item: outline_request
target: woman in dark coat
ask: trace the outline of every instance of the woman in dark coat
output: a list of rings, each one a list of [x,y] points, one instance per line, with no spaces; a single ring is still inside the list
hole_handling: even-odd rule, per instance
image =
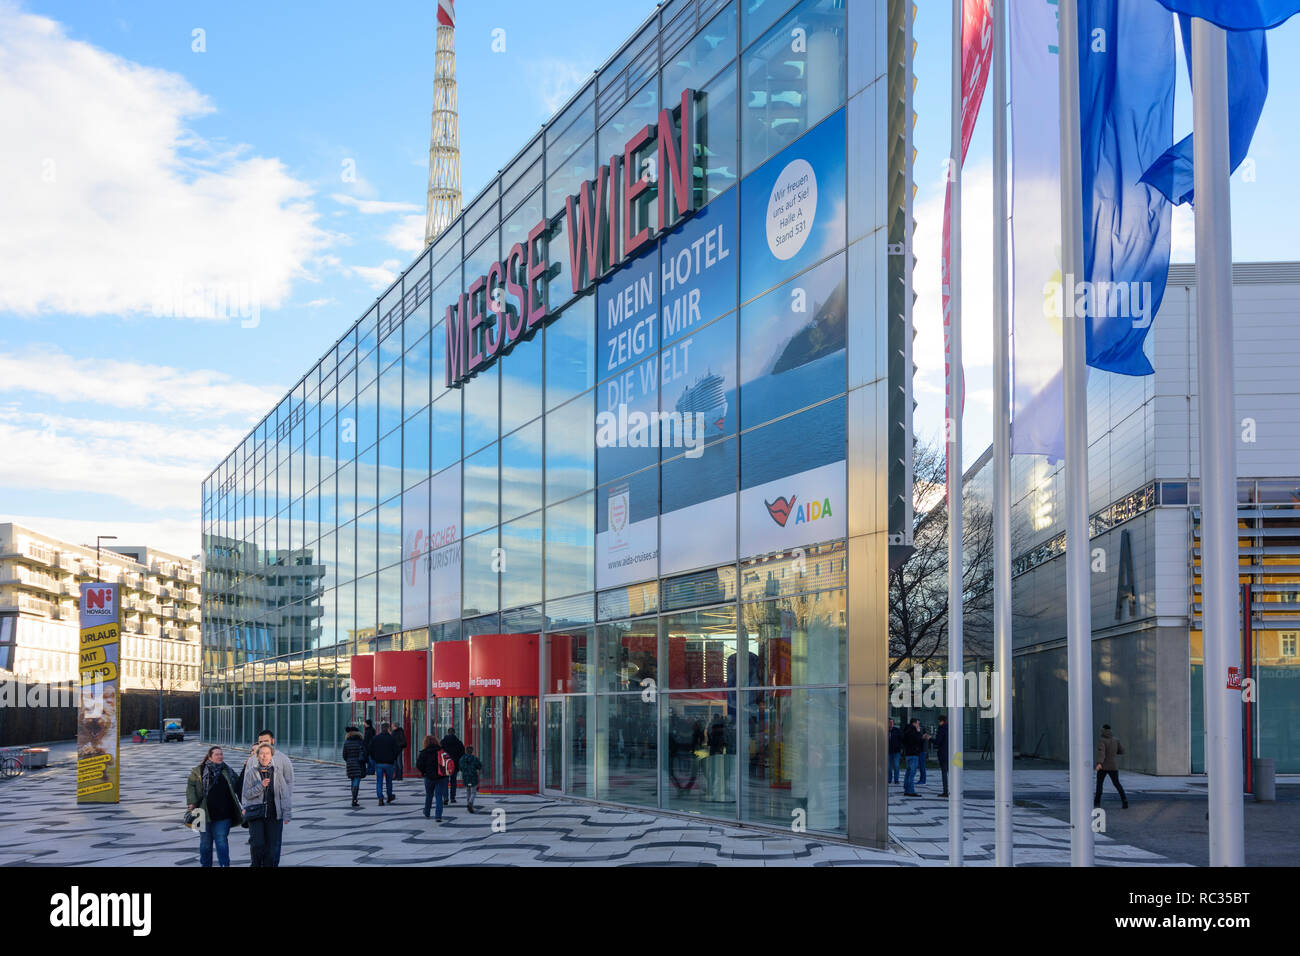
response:
[[[358,797],[360,784],[366,773],[366,752],[361,733],[355,726],[348,726],[346,733],[346,738],[342,750],[342,756],[346,765],[346,773],[351,785],[352,807],[359,807]]]
[[[436,809],[435,822],[441,823],[447,795],[448,777],[443,770],[440,757],[443,750],[436,737],[429,735],[424,739],[422,748],[417,758],[415,766],[424,779],[425,799],[423,813],[427,820],[430,816],[430,811],[436,799]]]
[[[191,811],[201,809],[204,815],[200,828],[199,856],[201,867],[212,867],[213,847],[215,843],[218,866],[225,868],[230,866],[228,837],[231,826],[242,823],[242,808],[237,795],[239,788],[234,771],[224,761],[222,747],[214,746],[209,748],[202,763],[191,772],[188,779],[186,802]]]

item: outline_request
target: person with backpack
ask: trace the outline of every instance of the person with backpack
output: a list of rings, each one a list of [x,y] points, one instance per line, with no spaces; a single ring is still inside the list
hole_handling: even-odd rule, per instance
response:
[[[193,769],[188,777],[186,800],[189,811],[202,810],[199,850],[200,866],[211,868],[213,861],[213,848],[215,843],[218,866],[226,869],[230,864],[228,836],[232,825],[243,823],[243,810],[239,799],[237,778],[230,766],[224,762],[224,754],[221,746],[211,746],[202,763]]]
[[[429,734],[424,740],[415,765],[424,780],[425,798],[423,813],[426,819],[430,818],[431,807],[436,803],[435,822],[441,824],[447,793],[448,776],[446,770],[448,758],[435,737]]]
[[[458,767],[465,752],[465,747],[462,741],[455,735],[454,730],[448,730],[440,742],[442,748],[447,754],[449,759]],[[449,803],[456,804],[456,770],[450,772],[448,784],[449,796]]]
[[[473,746],[466,746],[464,754],[461,759],[457,769],[461,776],[465,785],[466,803],[466,808],[469,813],[474,813],[474,802],[479,786],[482,763],[474,754]]]
[[[354,726],[348,726],[346,732],[346,738],[342,750],[342,756],[346,766],[346,774],[350,782],[351,789],[352,807],[359,807],[359,790],[361,781],[366,774],[366,754],[362,736],[359,730]]]

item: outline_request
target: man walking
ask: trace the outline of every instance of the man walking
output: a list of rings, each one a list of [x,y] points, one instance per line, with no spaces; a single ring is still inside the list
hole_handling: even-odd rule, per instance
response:
[[[1128,809],[1126,793],[1119,782],[1117,756],[1125,754],[1122,743],[1114,737],[1110,725],[1106,724],[1102,728],[1096,751],[1096,788],[1093,808],[1100,807],[1104,780],[1109,776],[1122,801],[1122,808]]]
[[[947,751],[948,745],[948,731],[947,716],[942,714],[938,718],[939,722],[935,739],[937,752],[942,778],[942,792],[939,796],[946,798],[948,794],[948,784],[949,768]]]
[[[929,736],[921,731],[919,718],[913,717],[903,733],[902,751],[906,761],[906,772],[904,780],[904,796],[915,797],[921,796],[915,791],[915,781],[918,762],[924,759],[925,746]]]
[[[399,781],[403,779],[403,774],[404,752],[408,744],[406,734],[403,725],[395,724],[392,734],[398,749],[397,758],[395,762],[395,779]]]
[[[888,752],[889,784],[896,784],[900,782],[900,770],[902,751],[902,731],[891,717],[888,722]]]
[[[366,757],[367,772],[374,772],[374,761],[370,754],[370,745],[376,735],[376,732],[371,719],[367,718],[364,722],[363,746]]]
[[[454,730],[449,729],[446,735],[442,738],[440,745],[447,755],[455,764],[455,768],[449,775],[448,783],[449,793],[449,803],[456,804],[456,782],[460,769],[460,764],[465,752],[465,747],[462,741],[455,735]]]
[[[393,788],[394,766],[398,756],[398,746],[390,731],[390,724],[382,723],[378,734],[372,739],[370,747],[370,756],[374,763],[376,774],[376,792],[379,805],[385,805],[385,788],[388,804],[394,803]]]

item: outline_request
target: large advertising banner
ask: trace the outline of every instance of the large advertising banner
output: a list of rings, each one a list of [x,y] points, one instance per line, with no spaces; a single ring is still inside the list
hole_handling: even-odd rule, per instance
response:
[[[658,564],[658,520],[659,504],[658,471],[651,469],[599,490],[596,544],[596,586],[600,589],[656,578]]]
[[[661,575],[692,569],[723,564],[736,560],[736,509],[737,441],[731,439],[708,446],[699,458],[685,456],[662,465],[663,498],[662,502],[660,562]]]
[[[426,479],[404,493],[402,499],[402,625],[404,629],[424,627],[429,624],[429,552],[432,547],[429,500],[431,479]]]
[[[799,272],[845,246],[847,231],[845,161],[845,111],[839,110],[760,167],[741,183],[741,215],[746,241],[741,244],[740,280],[741,302],[747,301],[776,283]]]
[[[461,551],[462,469],[459,463],[433,476],[429,482],[430,523],[429,538],[431,550],[428,555],[429,601],[429,623],[434,624],[459,618],[461,613]]]
[[[118,696],[120,652],[120,610],[118,585],[97,583],[80,585],[79,704],[77,731],[77,803],[118,803],[120,798]]]

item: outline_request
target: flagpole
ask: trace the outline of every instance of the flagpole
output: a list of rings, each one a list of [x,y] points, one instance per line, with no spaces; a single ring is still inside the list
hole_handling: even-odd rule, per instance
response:
[[[949,866],[963,865],[964,834],[962,800],[962,719],[957,696],[962,689],[961,676],[963,672],[962,620],[963,608],[962,579],[962,402],[964,395],[961,326],[961,224],[962,108],[962,64],[963,0],[952,0],[952,75],[951,142],[949,177],[951,186],[949,272],[950,334],[950,385],[948,398],[947,449],[948,593],[947,760],[949,764],[948,795],[949,807]]]
[[[994,164],[993,201],[994,409],[993,421],[994,495],[993,515],[994,547],[994,597],[993,602],[994,658],[992,695],[997,709],[994,717],[995,865],[1012,867],[1014,835],[1012,824],[1012,737],[1010,680],[1012,660],[1010,555],[1010,450],[1009,289],[1007,263],[1006,30],[1004,0],[992,0],[993,38],[993,148]]]
[[[1077,0],[1061,0],[1059,10],[1059,50],[1062,225],[1062,301],[1065,479],[1066,593],[1071,865],[1090,866],[1094,864],[1094,839],[1091,827],[1091,786],[1093,779],[1090,585],[1088,508],[1086,318],[1074,316],[1074,282],[1083,274],[1081,141],[1078,22]]]
[[[1210,866],[1244,866],[1242,782],[1241,694],[1226,687],[1229,668],[1239,668],[1237,506],[1231,272],[1230,197],[1226,35],[1222,29],[1200,18],[1191,18],[1191,57],[1193,97],[1195,221],[1200,449],[1204,684],[1206,731],[1205,753],[1208,782]]]

